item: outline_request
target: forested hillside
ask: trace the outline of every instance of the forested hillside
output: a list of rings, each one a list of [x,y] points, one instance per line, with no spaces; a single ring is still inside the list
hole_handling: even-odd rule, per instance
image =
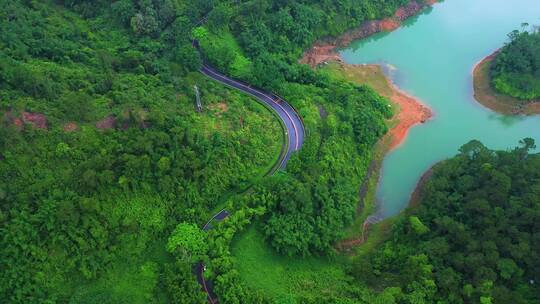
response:
[[[491,67],[491,79],[494,86],[499,92],[524,100],[534,101],[540,98],[540,33],[538,30],[532,31],[524,31],[520,32],[516,30],[509,34],[510,42],[505,45],[497,55]]]
[[[195,259],[211,259],[209,274],[233,304],[241,289],[227,259],[212,260],[220,239],[202,241],[214,245],[190,250],[192,232],[209,218],[212,210],[225,204],[232,194],[259,180],[277,158],[282,140],[279,125],[268,111],[249,98],[209,80],[197,72],[202,60],[191,44],[192,38],[200,38],[204,56],[224,72],[279,92],[299,110],[306,124],[309,139],[304,148],[289,164],[288,171],[257,185],[253,194],[238,201],[239,225],[257,214],[265,213],[266,233],[276,248],[291,255],[331,252],[331,244],[352,219],[356,202],[356,190],[369,163],[371,145],[385,132],[384,118],[391,114],[386,101],[370,89],[323,76],[295,62],[303,49],[320,36],[336,33],[363,20],[391,14],[403,1],[368,1],[361,5],[262,1],[229,2],[225,1],[120,0],[116,1],[3,1],[0,13],[0,229],[2,235],[0,255],[0,297],[11,303],[130,303],[169,302],[202,303],[206,301],[190,269]],[[193,87],[200,86],[204,107],[202,114],[195,111]],[[305,240],[290,238],[299,227],[313,231]],[[287,197],[297,192],[302,189],[284,214]],[[269,192],[268,201],[250,200]],[[275,28],[276,13],[284,23]]]
[[[366,20],[389,16],[408,0],[327,1],[124,0],[0,1],[0,253],[0,298],[6,303],[207,303],[207,298],[196,281],[192,266],[202,259],[207,267],[206,273],[221,303],[536,303],[540,297],[539,285],[539,155],[528,154],[535,143],[528,139],[512,151],[494,152],[474,141],[462,147],[459,155],[435,167],[433,177],[425,186],[418,207],[399,217],[390,238],[373,250],[346,259],[340,271],[326,271],[338,285],[323,288],[300,277],[297,289],[310,290],[300,296],[274,299],[248,287],[239,274],[229,247],[234,237],[255,220],[257,231],[274,252],[284,257],[335,256],[334,244],[353,221],[358,201],[358,188],[365,176],[375,142],[386,132],[385,120],[393,114],[387,100],[366,86],[360,86],[296,63],[302,52],[320,37],[337,34]],[[283,139],[280,125],[269,111],[252,99],[208,79],[197,71],[204,59],[225,73],[280,94],[298,110],[306,126],[306,140],[301,151],[293,156],[286,169],[269,178],[264,175],[277,159]],[[212,214],[226,205],[232,216],[207,233],[199,230]],[[514,55],[498,62],[499,77],[516,72],[535,75],[532,67],[509,71]],[[502,54],[516,47],[529,50],[530,34],[518,34]],[[204,111],[195,111],[193,85],[200,87]],[[192,46],[192,39],[200,41],[201,55]],[[315,284],[329,285],[325,275]]]
[[[432,176],[423,189],[419,206],[408,211],[395,226],[391,238],[371,255],[356,261],[354,273],[363,281],[370,285],[399,286],[406,291],[415,290],[403,298],[401,303],[539,303],[540,258],[538,250],[540,243],[540,154],[527,154],[535,145],[533,139],[524,139],[518,148],[508,151],[491,151],[476,140],[463,146],[456,157],[436,165]]]
[[[81,9],[66,4],[32,1],[2,1],[0,39],[0,242],[0,298],[9,303],[80,302],[137,303],[166,302],[175,290],[163,282],[174,280],[186,282],[181,292],[204,301],[188,264],[176,264],[166,250],[165,243],[171,231],[182,221],[200,225],[206,221],[223,196],[259,177],[275,159],[280,149],[281,130],[278,123],[266,109],[245,96],[210,81],[193,71],[196,67],[177,62],[162,40],[146,36],[136,36],[128,29],[114,23],[108,8],[91,5]],[[195,113],[193,84],[200,86],[205,109],[202,113]],[[179,35],[177,39],[188,43],[189,35]]]

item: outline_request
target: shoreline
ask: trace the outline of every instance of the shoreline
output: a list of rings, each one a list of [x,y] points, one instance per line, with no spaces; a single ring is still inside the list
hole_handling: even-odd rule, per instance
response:
[[[435,4],[439,0],[427,0],[424,5],[412,0],[409,4],[398,9],[393,16],[380,20],[374,20],[366,21],[358,27],[350,30],[335,38],[328,38],[315,42],[313,46],[305,52],[299,62],[315,68],[322,63],[333,63],[344,78],[356,83],[368,85],[381,95],[389,99],[395,109],[393,117],[386,122],[389,127],[388,132],[381,138],[374,148],[379,157],[373,160],[368,169],[365,181],[360,185],[358,215],[366,208],[366,200],[378,183],[382,161],[387,154],[401,145],[407,137],[410,129],[416,125],[424,123],[433,117],[433,111],[418,99],[403,91],[384,73],[381,65],[360,65],[346,64],[336,50],[340,47],[345,47],[355,40],[363,39],[380,32],[390,32],[400,27],[403,21],[418,14],[425,9]],[[338,249],[343,252],[349,251],[367,242],[371,224],[368,220],[370,214],[367,214],[366,218],[362,223],[360,237],[343,239],[336,244]],[[362,73],[362,77],[355,77]]]
[[[366,84],[373,88],[378,94],[389,99],[395,109],[393,117],[388,120],[387,124],[390,128],[381,140],[391,139],[385,154],[399,147],[406,139],[411,128],[419,124],[423,124],[432,119],[434,115],[432,110],[424,103],[417,98],[403,91],[385,74],[381,65],[375,64],[369,64],[361,65],[338,62],[333,64],[332,67],[339,71],[347,80],[355,82],[358,84]]]
[[[418,206],[423,195],[423,191],[427,183],[432,176],[434,172],[438,165],[445,161],[444,160],[436,163],[431,166],[428,170],[424,172],[418,181],[412,193],[411,194],[407,208],[414,208]]]
[[[366,200],[371,199],[376,200],[371,192],[378,183],[382,162],[387,154],[401,145],[405,140],[411,128],[419,124],[423,124],[434,116],[432,110],[416,98],[399,89],[387,75],[383,71],[382,66],[373,64],[360,65],[346,64],[342,62],[334,62],[327,67],[331,70],[335,70],[346,79],[358,84],[366,84],[373,88],[377,93],[389,99],[395,110],[393,117],[386,122],[390,130],[381,138],[374,148],[374,158],[369,166],[366,178],[360,187],[359,196],[359,206],[357,212],[358,216],[362,217],[366,217],[362,224],[362,228],[359,235],[339,241],[336,247],[343,252],[349,252],[354,248],[367,242],[371,224],[368,220],[370,215],[374,210],[370,210],[368,214],[364,214],[365,208],[376,209],[376,204],[367,204]]]
[[[406,19],[417,15],[426,8],[438,3],[438,0],[426,0],[425,3],[420,3],[415,0],[413,0],[406,5],[398,9],[393,16],[378,20],[369,20],[364,22],[358,26],[347,31],[337,37],[327,37],[315,42],[313,46],[304,52],[299,62],[314,67],[324,62],[334,61],[343,62],[341,57],[337,50],[338,48],[348,46],[355,40],[363,39],[380,32],[390,32],[399,28]]]
[[[473,83],[473,97],[479,104],[497,113],[507,115],[533,115],[540,114],[540,101],[527,103],[528,102],[502,94],[496,92],[491,85],[489,71],[491,63],[500,51],[499,49],[481,60],[474,66],[472,71]]]
[[[397,124],[392,128],[390,128],[388,134],[392,135],[392,141],[388,150],[385,154],[397,148],[404,143],[405,139],[406,139],[411,128],[417,125],[426,123],[434,117],[434,111],[430,108],[418,98],[413,96],[402,90],[386,75],[385,76],[388,84],[392,89],[394,96],[387,97],[394,103],[400,106],[398,113],[392,119],[397,119]],[[382,74],[383,72],[381,66],[376,66],[381,69]]]

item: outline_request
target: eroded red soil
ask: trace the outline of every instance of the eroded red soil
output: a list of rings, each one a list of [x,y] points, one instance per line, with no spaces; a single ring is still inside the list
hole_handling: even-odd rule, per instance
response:
[[[313,67],[321,63],[329,61],[342,61],[336,50],[339,47],[344,47],[348,45],[354,40],[365,38],[379,32],[392,31],[398,28],[404,20],[417,14],[427,6],[435,4],[438,0],[430,0],[424,5],[413,0],[407,5],[397,10],[394,16],[381,20],[375,20],[367,21],[358,27],[348,31],[336,38],[327,38],[315,43],[313,47],[306,51],[300,61],[302,63],[308,64]]]

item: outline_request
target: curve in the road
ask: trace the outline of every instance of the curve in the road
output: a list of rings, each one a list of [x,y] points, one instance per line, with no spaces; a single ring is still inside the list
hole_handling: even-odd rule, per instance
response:
[[[252,86],[244,82],[230,78],[222,74],[218,71],[205,63],[201,67],[200,72],[205,75],[223,84],[241,91],[253,97],[274,111],[281,121],[285,129],[285,141],[284,146],[286,150],[282,149],[282,153],[275,168],[280,169],[286,168],[285,167],[293,152],[298,151],[301,147],[304,141],[305,135],[305,130],[303,122],[300,116],[293,107],[282,98],[277,95]],[[209,303],[214,304],[218,302],[217,298],[213,292],[212,282],[205,280],[204,275],[205,265],[201,262],[196,265],[195,270],[198,280],[208,297]],[[223,209],[212,217],[202,229],[206,231],[210,229],[213,221],[219,221],[223,220],[229,215],[228,211]],[[268,173],[275,172],[274,170]],[[196,43],[193,44],[197,47]]]
[[[300,149],[304,141],[305,131],[303,121],[293,107],[276,94],[266,92],[241,81],[230,78],[218,72],[218,71],[206,64],[203,64],[200,70],[201,73],[223,84],[241,91],[253,97],[273,110],[279,117],[286,129],[287,151],[285,151],[280,163],[279,168],[284,168],[292,153]]]

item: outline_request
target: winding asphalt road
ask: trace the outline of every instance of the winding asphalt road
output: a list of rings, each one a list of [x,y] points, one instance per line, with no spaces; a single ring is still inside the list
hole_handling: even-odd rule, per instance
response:
[[[277,95],[261,90],[241,81],[230,78],[218,72],[218,71],[204,63],[200,70],[200,72],[211,78],[228,86],[239,90],[255,98],[260,102],[271,108],[278,116],[285,127],[285,131],[287,139],[287,149],[281,159],[279,166],[280,170],[284,168],[292,153],[300,149],[304,141],[305,131],[303,121],[293,107]]]
[[[230,78],[222,74],[218,71],[205,63],[201,67],[200,72],[209,77],[223,84],[241,91],[257,99],[259,102],[264,104],[275,112],[283,124],[286,140],[283,146],[287,149],[282,149],[282,153],[276,165],[276,169],[284,169],[293,152],[298,151],[304,142],[305,132],[303,121],[293,107],[280,97],[274,94],[252,86],[244,82]],[[205,265],[201,262],[196,265],[195,270],[198,281],[208,296],[209,303],[213,304],[218,303],[217,298],[213,292],[212,281],[206,281],[204,277]],[[203,228],[204,232],[212,228],[212,222],[217,221],[221,221],[228,217],[229,213],[224,209],[212,217]],[[275,173],[273,169],[270,174]],[[193,46],[197,47],[196,42]]]

